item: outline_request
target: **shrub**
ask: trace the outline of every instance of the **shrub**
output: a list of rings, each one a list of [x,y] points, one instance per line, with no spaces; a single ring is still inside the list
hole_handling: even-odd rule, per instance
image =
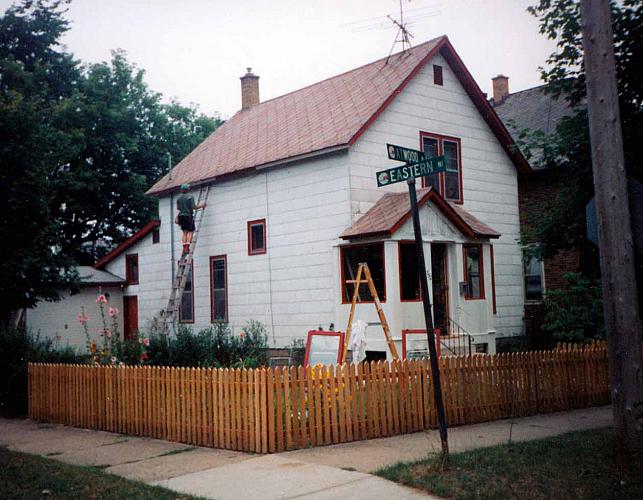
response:
[[[267,364],[268,360],[266,328],[259,322],[250,320],[239,336],[234,336],[227,324],[217,324],[196,333],[190,328],[185,325],[179,325],[175,336],[169,336],[157,333],[151,333],[147,348],[148,364],[170,366],[239,367],[251,368]]]
[[[546,331],[550,332],[555,339],[566,342],[586,342],[604,338],[602,293],[600,281],[591,281],[579,273],[566,273],[563,277],[567,283],[567,288],[548,291],[545,298],[545,306],[546,312],[542,328]]]
[[[88,361],[88,356],[76,352],[70,347],[59,347],[49,338],[42,339],[37,335],[31,335],[10,327],[0,327],[0,414],[6,416],[20,416],[27,413],[28,405],[28,379],[27,362],[67,363],[83,363]]]

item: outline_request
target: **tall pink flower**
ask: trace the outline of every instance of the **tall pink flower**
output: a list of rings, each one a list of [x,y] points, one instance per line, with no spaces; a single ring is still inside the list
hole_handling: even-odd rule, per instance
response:
[[[119,310],[118,309],[114,307],[110,307],[108,311],[109,316],[112,317],[116,316],[119,312]]]
[[[111,336],[112,334],[110,329],[105,329],[105,334],[107,338],[111,338]]]
[[[106,303],[108,302],[106,296],[103,294],[99,294],[96,299],[96,303]]]
[[[80,324],[86,324],[90,319],[89,315],[81,313],[80,312],[77,316],[77,319]]]
[[[143,343],[145,346],[149,346],[150,342],[149,338],[143,338]]]

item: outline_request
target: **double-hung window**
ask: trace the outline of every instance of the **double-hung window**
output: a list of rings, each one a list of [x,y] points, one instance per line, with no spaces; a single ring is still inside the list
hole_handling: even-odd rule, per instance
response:
[[[126,285],[135,285],[139,283],[139,269],[138,254],[127,254],[125,262],[126,266],[125,276],[126,274]]]
[[[423,186],[426,187],[430,186],[437,190],[443,196],[448,200],[460,203],[463,201],[462,188],[461,142],[459,138],[445,136],[431,133],[421,132],[421,145],[426,157],[431,157],[443,155],[445,158],[446,168],[446,172],[431,175],[427,177],[423,177]]]
[[[210,257],[210,277],[211,299],[211,320],[213,323],[218,322],[226,322],[228,318],[228,295],[227,290],[228,286],[227,279],[227,257],[225,255],[221,256]]]
[[[543,262],[537,256],[531,255],[525,255],[523,262],[524,262],[525,299],[527,301],[542,301],[544,293],[544,281]]]
[[[194,267],[192,261],[187,269],[187,278],[184,290],[181,297],[179,312],[179,320],[183,323],[194,323],[194,290],[193,274]]]

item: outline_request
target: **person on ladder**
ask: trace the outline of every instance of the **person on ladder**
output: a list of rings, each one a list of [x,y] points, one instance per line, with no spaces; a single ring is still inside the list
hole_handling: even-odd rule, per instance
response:
[[[176,218],[175,223],[179,225],[183,233],[182,235],[183,253],[186,254],[188,253],[195,229],[194,216],[194,211],[205,208],[206,204],[202,203],[196,206],[193,196],[189,195],[190,188],[189,184],[182,184],[180,187],[181,194],[177,199],[177,208],[178,214]]]

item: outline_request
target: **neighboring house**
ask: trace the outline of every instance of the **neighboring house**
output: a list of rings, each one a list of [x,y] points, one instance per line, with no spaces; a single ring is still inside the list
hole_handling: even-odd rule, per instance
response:
[[[448,40],[444,36],[277,98],[259,103],[259,77],[249,72],[241,78],[242,108],[148,191],[159,199],[160,222],[149,225],[97,263],[96,267],[127,279],[123,297],[142,328],[166,306],[180,252],[180,232],[175,224],[175,195],[181,183],[191,183],[196,198],[198,186],[211,185],[190,279],[183,297],[179,320],[201,329],[215,322],[229,322],[237,335],[251,318],[267,325],[271,347],[283,347],[321,325],[345,331],[352,285],[345,283],[362,260],[368,262],[399,351],[402,329],[422,329],[424,322],[418,284],[406,183],[377,188],[375,172],[396,164],[387,159],[387,142],[446,156],[449,169],[418,190],[428,272],[437,323],[448,330],[452,324],[474,336],[479,351],[495,352],[495,339],[523,334],[524,289],[519,231],[518,177],[531,171],[503,125]],[[368,351],[388,351],[380,327],[367,329]],[[371,322],[378,321],[373,304],[362,304],[355,317]]]
[[[111,273],[88,266],[77,266],[80,281],[78,293],[72,294],[68,291],[62,292],[60,300],[56,302],[41,301],[32,309],[25,310],[25,326],[29,332],[42,338],[50,338],[62,346],[66,345],[84,350],[86,346],[86,337],[83,325],[77,319],[83,308],[89,319],[87,326],[93,339],[97,339],[103,327],[99,305],[95,302],[99,294],[104,294],[109,302],[104,306],[106,315],[110,306],[114,307],[121,311],[123,302],[123,287],[126,281]],[[119,331],[123,331],[122,315],[119,315]],[[108,316],[107,320],[110,325],[112,321]]]
[[[545,85],[509,94],[508,77],[501,74],[492,79],[493,89],[493,98],[489,101],[498,115],[516,139],[523,130],[543,132],[548,135],[556,132],[556,127],[564,117],[573,115],[575,111],[564,97],[557,98],[545,92]],[[579,272],[588,259],[597,265],[596,257],[591,258],[592,248],[573,248],[559,251],[554,257],[542,261],[534,257],[525,259],[524,266],[525,292],[525,325],[527,335],[538,335],[544,314],[543,300],[546,289],[560,289],[565,287],[564,273]],[[562,186],[560,176],[542,165],[538,151],[535,151],[531,159],[532,174],[528,176],[520,176],[519,184],[521,228],[527,229],[530,217],[554,201]],[[579,213],[577,217],[584,219],[585,213]]]

